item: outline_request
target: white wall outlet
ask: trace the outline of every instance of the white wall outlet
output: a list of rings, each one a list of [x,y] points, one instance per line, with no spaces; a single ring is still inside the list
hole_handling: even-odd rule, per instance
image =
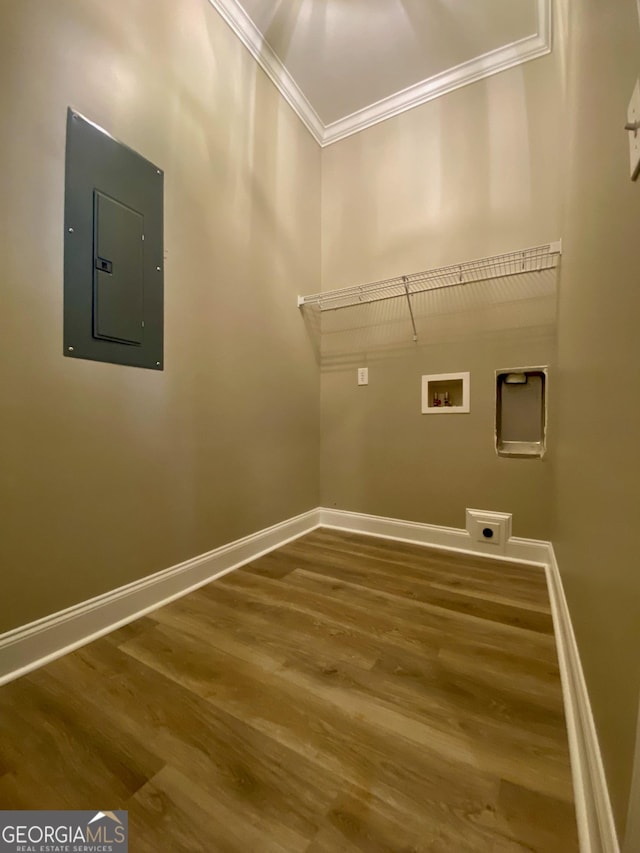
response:
[[[487,511],[482,511],[471,509],[466,509],[466,528],[475,549],[488,553],[505,553],[507,543],[511,536],[512,524],[512,514]]]
[[[630,156],[630,169],[631,179],[635,181],[640,174],[640,79],[636,83],[628,108],[626,128],[628,132]]]
[[[368,370],[367,366],[362,368],[358,368],[357,374],[358,380],[358,385],[368,385]]]

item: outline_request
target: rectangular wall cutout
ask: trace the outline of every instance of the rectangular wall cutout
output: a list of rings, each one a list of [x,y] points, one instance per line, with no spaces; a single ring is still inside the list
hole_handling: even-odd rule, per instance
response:
[[[496,372],[496,448],[498,455],[506,456],[543,457],[546,447],[546,415],[547,367],[504,369]]]
[[[470,409],[470,374],[466,372],[457,373],[426,375],[422,376],[422,413],[434,414],[439,413],[468,413]]]
[[[163,172],[153,164],[74,111],[69,108],[67,116],[64,259],[64,356],[163,370]]]

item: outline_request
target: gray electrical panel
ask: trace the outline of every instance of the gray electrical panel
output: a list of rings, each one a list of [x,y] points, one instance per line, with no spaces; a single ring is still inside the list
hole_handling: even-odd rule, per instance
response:
[[[162,370],[163,360],[163,171],[69,108],[67,118],[64,274],[64,354],[68,356]]]

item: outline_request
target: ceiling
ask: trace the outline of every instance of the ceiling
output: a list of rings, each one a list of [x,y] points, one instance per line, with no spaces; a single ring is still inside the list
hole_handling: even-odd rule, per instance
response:
[[[264,69],[321,145],[326,145],[454,89],[550,52],[550,0],[210,0]]]

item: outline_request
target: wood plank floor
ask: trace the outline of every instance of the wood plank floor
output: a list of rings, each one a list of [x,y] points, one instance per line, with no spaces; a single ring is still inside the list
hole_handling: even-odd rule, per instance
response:
[[[571,853],[578,850],[566,732],[555,644],[543,571],[320,528],[308,535],[94,643],[0,689],[0,808],[128,809],[131,853],[189,851],[212,853],[411,853]]]

